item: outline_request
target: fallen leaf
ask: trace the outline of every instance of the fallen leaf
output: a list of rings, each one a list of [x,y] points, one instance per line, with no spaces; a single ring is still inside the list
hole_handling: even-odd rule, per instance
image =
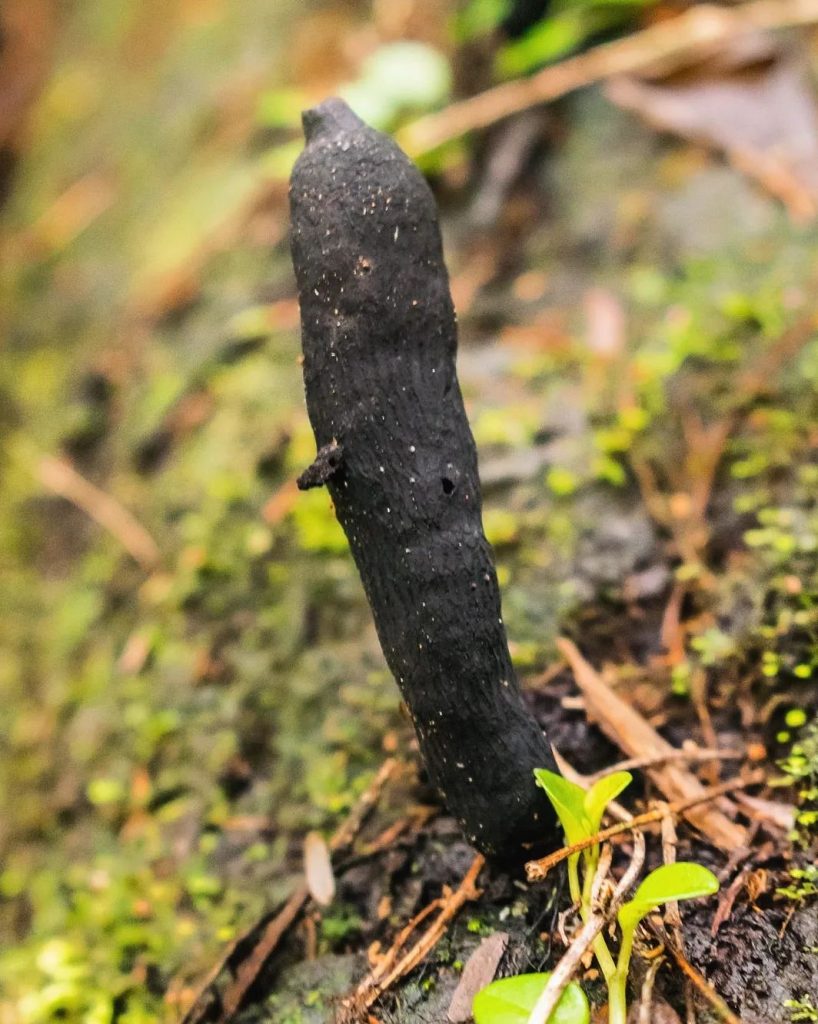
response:
[[[650,1024],[681,1024],[680,1018],[674,1009],[667,1002],[655,995],[650,1006]],[[628,1024],[640,1024],[642,1018],[640,1014],[642,1008],[638,1002],[631,1006],[627,1018]]]
[[[776,48],[764,37],[755,37],[749,49],[745,40],[739,50],[726,49],[717,61],[713,58],[659,81],[624,75],[610,80],[605,92],[619,106],[635,112],[652,125],[721,152],[737,168],[783,202],[795,219],[802,220],[818,215],[818,114],[805,60],[797,50]]]
[[[458,985],[454,992],[448,1012],[448,1020],[454,1024],[462,1024],[472,1018],[472,1005],[475,995],[493,980],[510,938],[506,932],[497,932],[484,938],[466,962]]]
[[[751,812],[751,817],[755,819],[769,822],[788,833],[794,827],[796,815],[796,808],[792,805],[777,801],[766,800],[745,794],[737,794],[735,798],[737,802],[741,804]]]
[[[335,897],[335,880],[331,862],[329,847],[323,837],[317,832],[307,833],[304,844],[304,868],[307,887],[312,898],[321,906],[328,906]]]

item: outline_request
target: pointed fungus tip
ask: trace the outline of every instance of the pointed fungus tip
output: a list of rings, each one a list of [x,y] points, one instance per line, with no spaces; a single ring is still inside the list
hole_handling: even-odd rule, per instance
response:
[[[345,101],[337,97],[333,97],[310,109],[303,111],[302,120],[304,134],[307,142],[311,142],[321,134],[334,134],[344,130],[356,129],[362,126],[363,122],[352,110]]]

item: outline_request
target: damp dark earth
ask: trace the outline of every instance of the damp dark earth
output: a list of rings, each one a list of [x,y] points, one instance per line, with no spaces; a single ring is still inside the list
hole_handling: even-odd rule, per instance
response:
[[[688,863],[713,883],[647,899],[624,978],[629,1021],[771,1024],[818,1020],[818,305],[817,4],[782,0],[729,4],[404,0],[400,2],[7,0],[0,12],[0,324],[0,697],[0,1024],[467,1024],[545,1024],[529,1002],[510,1017],[474,998],[496,980],[560,970],[595,1024],[620,1020],[600,942],[620,958],[629,903],[649,875]],[[609,787],[604,801],[573,818],[569,800]]]

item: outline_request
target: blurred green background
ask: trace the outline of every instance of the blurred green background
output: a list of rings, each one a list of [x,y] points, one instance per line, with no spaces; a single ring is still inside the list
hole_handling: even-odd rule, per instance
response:
[[[644,4],[566,2],[514,44],[495,38],[507,6],[499,0],[305,3],[289,0],[7,0],[0,63],[5,192],[2,213],[0,430],[0,1022],[84,1021],[99,1024],[178,1019],[223,946],[290,890],[306,829],[330,827],[365,786],[387,747],[410,742],[351,561],[324,492],[297,495],[292,481],[314,454],[301,393],[297,312],[287,246],[286,178],[300,146],[299,109],[339,90],[371,122],[388,130],[490,82],[529,71],[641,16]],[[557,630],[588,605],[626,606],[621,586],[648,570],[678,571],[664,551],[668,525],[652,523],[641,502],[634,466],[654,459],[667,494],[685,441],[680,405],[700,403],[707,417],[730,405],[730,379],[810,307],[818,237],[729,169],[692,148],[672,145],[590,92],[562,108],[552,155],[531,168],[487,232],[468,218],[469,204],[482,187],[480,140],[457,141],[422,159],[444,207],[447,251],[463,327],[462,377],[487,479],[486,527],[496,547],[514,658],[523,674],[546,667]],[[811,595],[818,570],[814,503],[818,348],[812,335],[783,370],[782,387],[728,445],[722,527],[730,538],[717,558],[731,570],[683,659],[661,684],[682,698],[700,666],[736,666],[736,651],[805,686],[817,655],[814,605],[781,581],[796,576]],[[357,925],[340,910],[320,941],[341,949]],[[681,563],[691,579],[703,572],[696,546]]]

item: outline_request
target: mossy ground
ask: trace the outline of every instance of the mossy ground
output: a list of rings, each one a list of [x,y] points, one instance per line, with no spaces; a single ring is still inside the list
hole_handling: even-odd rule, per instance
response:
[[[0,887],[0,1018],[5,1022],[174,1020],[225,944],[287,893],[299,869],[302,834],[339,821],[391,746],[408,753],[411,739],[375,639],[359,582],[324,494],[295,495],[290,481],[313,455],[302,400],[282,183],[276,178],[275,145],[255,121],[257,99],[282,80],[281,53],[300,30],[287,2],[79,4],[63,22],[55,64],[38,103],[4,220],[9,257],[1,270],[6,348],[0,371],[1,558]],[[688,694],[704,672],[720,730],[766,744],[770,760],[786,755],[799,722],[814,711],[818,645],[818,333],[809,335],[755,395],[736,394],[735,385],[814,304],[818,229],[793,225],[775,203],[703,153],[663,141],[592,92],[560,106],[561,140],[512,199],[494,241],[469,228],[454,201],[444,208],[448,255],[457,294],[487,258],[495,269],[462,309],[461,375],[486,477],[486,527],[497,552],[507,626],[520,673],[533,678],[552,661],[558,631],[572,632],[592,657],[632,664],[634,699],[681,734],[702,739]],[[361,935],[373,932],[353,897],[325,914],[317,937],[323,968],[291,977],[262,1011],[278,1022],[324,1020],[360,962]],[[58,451],[132,512],[159,544],[160,564],[147,572],[81,511],[43,487],[39,460]],[[679,551],[686,479],[691,414],[708,426],[735,412],[706,516],[709,533]],[[687,643],[673,669],[650,662],[673,579],[686,580]],[[613,751],[588,739],[581,713],[539,696],[557,744],[594,768]],[[603,289],[625,318],[611,350],[595,344],[590,288]],[[467,913],[437,959],[446,992],[473,938]],[[433,971],[399,996],[405,1019],[429,1019]],[[634,470],[651,465],[670,519],[657,522]],[[428,857],[408,852],[404,872],[428,869]],[[501,895],[490,910],[490,927],[504,921]]]

